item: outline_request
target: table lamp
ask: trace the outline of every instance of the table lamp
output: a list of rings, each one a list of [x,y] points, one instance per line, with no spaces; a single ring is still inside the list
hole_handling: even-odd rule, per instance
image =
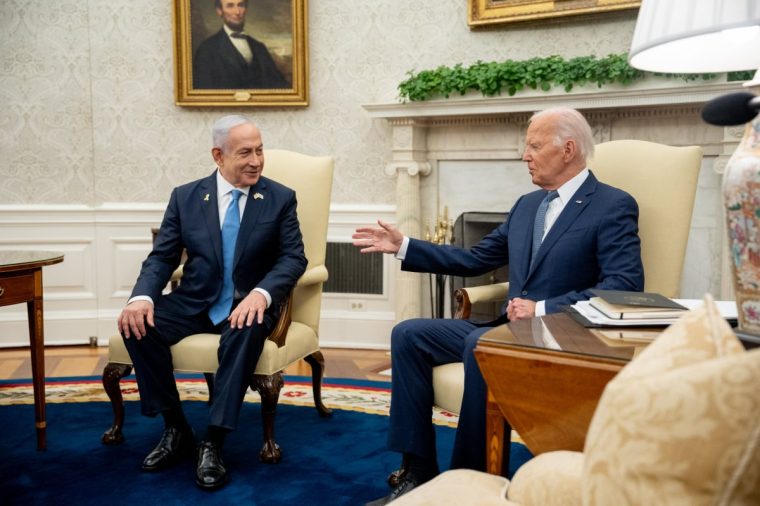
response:
[[[633,67],[646,71],[672,73],[708,73],[758,69],[752,81],[745,83],[748,93],[733,93],[717,98],[705,105],[701,116],[709,123],[726,126],[747,123],[742,140],[727,164],[723,179],[723,194],[730,252],[730,259],[739,320],[738,334],[751,341],[760,341],[760,117],[758,113],[760,107],[760,44],[760,0],[643,0],[636,23],[628,60]]]

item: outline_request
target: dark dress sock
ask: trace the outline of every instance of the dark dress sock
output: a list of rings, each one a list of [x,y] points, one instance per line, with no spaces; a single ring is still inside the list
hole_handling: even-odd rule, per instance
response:
[[[434,459],[421,457],[413,454],[408,454],[409,470],[421,483],[427,482],[439,474],[439,470],[437,462]]]
[[[207,434],[206,441],[214,443],[221,447],[227,434],[232,431],[225,428],[217,426],[209,425],[207,428]]]
[[[161,413],[164,419],[165,427],[167,428],[172,427],[176,428],[182,432],[186,432],[191,431],[191,427],[185,417],[184,412],[180,409],[172,409],[164,411]]]

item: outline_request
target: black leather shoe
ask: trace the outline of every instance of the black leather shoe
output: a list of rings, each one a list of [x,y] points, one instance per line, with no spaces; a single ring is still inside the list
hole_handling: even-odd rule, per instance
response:
[[[370,502],[364,506],[382,506],[389,503],[423,483],[423,482],[416,477],[411,471],[408,471],[399,477],[397,484],[389,495]]]
[[[219,488],[227,482],[227,472],[221,458],[221,449],[218,444],[206,441],[199,446],[198,457],[198,461],[196,471],[196,484],[203,489],[211,490]]]
[[[142,469],[146,471],[156,471],[164,469],[174,463],[182,457],[193,453],[195,446],[195,439],[192,430],[182,431],[174,427],[168,427],[164,431],[159,442],[153,450],[147,455],[142,464]]]

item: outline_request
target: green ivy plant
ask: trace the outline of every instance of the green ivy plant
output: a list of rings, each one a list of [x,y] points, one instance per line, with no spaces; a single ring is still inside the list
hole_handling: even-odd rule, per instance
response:
[[[447,98],[456,92],[462,95],[471,90],[480,91],[483,96],[495,96],[505,91],[511,96],[525,88],[547,90],[561,85],[567,93],[575,86],[594,82],[599,87],[613,83],[627,85],[648,75],[655,75],[692,81],[697,79],[710,80],[716,78],[718,74],[677,74],[647,73],[634,68],[627,64],[628,54],[622,53],[600,58],[589,56],[578,57],[567,60],[559,56],[521,60],[508,60],[501,62],[478,62],[468,67],[457,64],[452,67],[441,66],[433,70],[424,70],[416,73],[412,71],[406,73],[409,77],[398,85],[400,101],[422,101],[441,96]],[[729,80],[742,80],[751,79],[752,71],[729,74]]]

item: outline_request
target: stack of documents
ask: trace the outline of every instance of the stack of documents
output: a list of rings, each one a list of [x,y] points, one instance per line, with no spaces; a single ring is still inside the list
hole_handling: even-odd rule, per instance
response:
[[[591,324],[597,326],[621,327],[644,326],[666,326],[676,321],[685,311],[699,306],[703,303],[702,299],[672,299],[675,303],[687,309],[679,310],[671,313],[663,312],[659,315],[650,311],[640,313],[636,318],[611,317],[594,306],[591,301],[579,301],[571,307]],[[735,301],[715,301],[722,316],[728,320],[736,320],[738,315]]]

